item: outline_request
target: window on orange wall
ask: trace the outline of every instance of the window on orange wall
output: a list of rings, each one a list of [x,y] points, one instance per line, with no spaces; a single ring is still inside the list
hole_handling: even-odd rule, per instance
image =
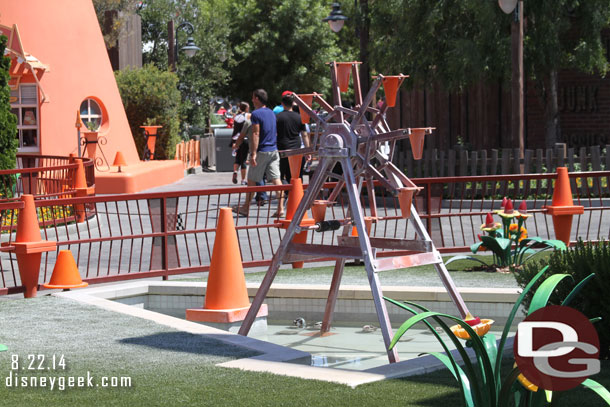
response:
[[[102,123],[103,116],[102,115],[102,111],[98,103],[94,99],[88,98],[81,103],[80,108],[80,113],[81,119],[86,129],[93,131],[98,131]]]
[[[22,84],[16,89],[11,89],[11,99],[15,102],[11,103],[11,112],[17,116],[17,136],[19,140],[19,152],[39,152],[39,128],[38,90],[36,84]]]

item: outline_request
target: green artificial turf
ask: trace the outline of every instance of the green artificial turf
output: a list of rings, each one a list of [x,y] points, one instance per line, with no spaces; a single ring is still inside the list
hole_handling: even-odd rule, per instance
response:
[[[252,354],[233,346],[228,346],[209,337],[184,333],[142,319],[115,313],[64,299],[46,296],[33,299],[8,299],[0,301],[0,342],[8,346],[8,351],[0,353],[0,406],[282,406],[461,406],[460,396],[454,381],[448,372],[443,371],[412,378],[379,382],[352,388],[341,385],[217,367],[217,363]],[[18,369],[17,374],[56,377],[68,375],[76,376],[90,373],[98,383],[102,376],[126,376],[131,378],[132,386],[128,388],[73,388],[62,391],[45,388],[6,388],[6,377],[11,371],[11,361],[15,354],[22,359],[39,354],[45,355],[48,361],[54,355],[64,355],[67,370],[44,370],[40,372]],[[604,405],[591,393],[584,390],[576,390],[559,406],[581,405],[591,407]],[[609,362],[603,361],[600,381],[610,387]]]

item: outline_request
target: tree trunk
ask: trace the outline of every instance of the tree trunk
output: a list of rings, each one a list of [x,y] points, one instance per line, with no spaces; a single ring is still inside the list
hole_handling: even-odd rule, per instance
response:
[[[558,97],[558,85],[557,70],[553,69],[545,79],[544,82],[544,99],[543,97],[544,105],[545,133],[545,144],[547,148],[551,148],[555,146],[555,144],[561,140],[560,134],[561,130],[559,120]]]

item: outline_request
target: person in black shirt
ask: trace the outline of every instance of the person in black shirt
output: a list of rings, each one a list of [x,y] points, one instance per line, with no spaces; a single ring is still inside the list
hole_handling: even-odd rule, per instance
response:
[[[277,140],[278,150],[289,150],[301,148],[302,146],[309,147],[309,140],[305,126],[301,121],[300,115],[293,111],[292,107],[294,102],[294,98],[292,92],[284,92],[282,99],[282,105],[284,110],[277,115]],[[289,161],[287,157],[280,158],[280,178],[282,182],[290,183],[291,175]],[[303,161],[301,164],[301,173],[303,166]],[[285,198],[282,195],[281,200]]]

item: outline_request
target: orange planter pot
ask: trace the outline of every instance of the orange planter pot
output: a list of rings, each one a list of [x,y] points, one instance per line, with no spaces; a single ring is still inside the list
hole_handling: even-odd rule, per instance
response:
[[[415,160],[420,160],[423,155],[424,144],[424,140],[427,129],[425,128],[412,128],[409,137],[410,142],[413,156]]]

